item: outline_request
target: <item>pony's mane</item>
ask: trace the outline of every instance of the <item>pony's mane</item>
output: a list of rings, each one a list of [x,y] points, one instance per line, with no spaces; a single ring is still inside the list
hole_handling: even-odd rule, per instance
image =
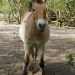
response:
[[[29,6],[28,7],[29,11],[31,11],[32,5],[32,3],[36,3],[41,4],[43,3],[43,0],[31,0],[33,1],[29,1]]]
[[[42,3],[43,3],[43,0],[33,0],[33,2]]]
[[[23,16],[21,22],[27,22],[28,18],[32,15],[32,12],[27,11]]]

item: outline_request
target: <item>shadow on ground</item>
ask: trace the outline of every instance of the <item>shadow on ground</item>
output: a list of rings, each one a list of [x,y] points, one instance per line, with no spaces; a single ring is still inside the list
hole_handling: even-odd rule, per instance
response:
[[[68,65],[63,63],[51,63],[50,65],[50,63],[46,65],[45,68],[45,75],[75,75],[75,70],[71,68],[72,67]]]

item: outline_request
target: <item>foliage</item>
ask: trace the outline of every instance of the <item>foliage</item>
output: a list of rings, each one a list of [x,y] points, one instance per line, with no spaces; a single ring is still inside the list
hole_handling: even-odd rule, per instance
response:
[[[56,10],[64,10],[64,0],[49,0],[47,1],[48,7],[49,9]]]
[[[62,10],[64,10],[65,6],[64,0],[55,0],[55,9]]]
[[[13,14],[13,17],[14,15],[17,20],[19,24],[21,21],[21,17],[24,13],[27,5],[28,5],[28,0],[8,0],[10,5],[11,12],[9,12]]]
[[[0,8],[2,6],[3,2],[4,1],[0,0]]]
[[[60,21],[62,22],[66,22],[61,24],[65,25],[66,23],[66,25],[71,26],[75,26],[75,0],[48,0],[47,4],[48,2],[47,6],[48,4],[48,9],[51,10],[55,11],[57,15],[57,19],[59,19],[56,21],[62,20]],[[63,20],[64,18],[64,21],[61,21]]]
[[[12,17],[12,18],[15,18],[20,23],[21,20],[21,16],[23,16],[23,15],[26,12],[28,6],[29,6],[29,1],[31,1],[31,0],[0,0],[0,12],[3,12],[9,15],[8,17],[9,20]],[[74,17],[75,14],[75,0],[47,0],[47,6],[49,10],[53,10],[55,13],[57,13],[57,11],[60,11],[60,13],[61,15],[59,15],[59,16],[63,16],[64,17],[65,16],[65,20],[69,21],[71,18]],[[62,11],[64,15],[62,15]],[[57,16],[58,16],[58,15]]]
[[[73,54],[72,53],[68,53],[68,55],[67,53],[65,57],[67,61],[67,65],[68,64],[72,66],[74,65],[74,61]]]
[[[65,6],[67,11],[65,11],[71,15],[69,16],[74,16],[75,14],[75,0],[66,0],[65,2]]]
[[[10,8],[8,1],[6,0],[0,0],[0,11],[5,12],[3,13],[8,13],[10,11],[9,6]]]
[[[8,14],[8,18],[10,23],[10,20],[15,18],[16,20],[16,22],[17,20],[19,24],[21,21],[21,15],[22,17],[25,12],[26,9],[27,11],[28,3],[30,0],[0,0],[0,11],[5,13]]]

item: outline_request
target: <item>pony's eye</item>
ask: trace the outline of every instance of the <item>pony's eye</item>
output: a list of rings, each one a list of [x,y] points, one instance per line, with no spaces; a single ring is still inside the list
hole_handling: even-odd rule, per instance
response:
[[[32,11],[35,11],[35,8],[32,8]]]

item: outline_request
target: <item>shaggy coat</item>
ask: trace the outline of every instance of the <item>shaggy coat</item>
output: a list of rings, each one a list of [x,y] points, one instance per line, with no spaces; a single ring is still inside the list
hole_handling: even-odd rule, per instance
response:
[[[36,44],[40,46],[43,45],[48,41],[49,37],[49,28],[50,27],[46,26],[44,32],[39,32],[36,28],[34,24],[34,20],[32,16],[33,16],[32,12],[27,12],[25,15],[24,20],[23,18],[22,24],[20,28],[20,36],[24,43],[25,48],[25,52],[27,47],[28,47],[27,44],[31,45]]]
[[[35,9],[32,11],[28,11],[27,14],[26,12],[22,21],[22,25],[21,25],[19,34],[24,43],[25,57],[24,56],[25,60],[25,62],[26,68],[25,66],[24,74],[22,75],[27,75],[26,71],[27,73],[27,67],[29,63],[34,61],[37,62],[36,60],[40,61],[38,62],[41,63],[41,66],[43,70],[44,63],[44,59],[43,61],[44,55],[45,43],[48,41],[49,37],[49,29],[48,24],[46,25],[43,32],[39,31],[36,26],[35,21],[39,19],[40,18],[47,20],[46,16],[46,12],[45,8],[43,4],[34,3],[33,7],[34,5],[33,9]],[[37,59],[37,56],[39,56],[39,59]],[[38,10],[35,11],[36,8]],[[43,73],[42,75],[44,75]],[[36,12],[33,12],[34,11]]]

